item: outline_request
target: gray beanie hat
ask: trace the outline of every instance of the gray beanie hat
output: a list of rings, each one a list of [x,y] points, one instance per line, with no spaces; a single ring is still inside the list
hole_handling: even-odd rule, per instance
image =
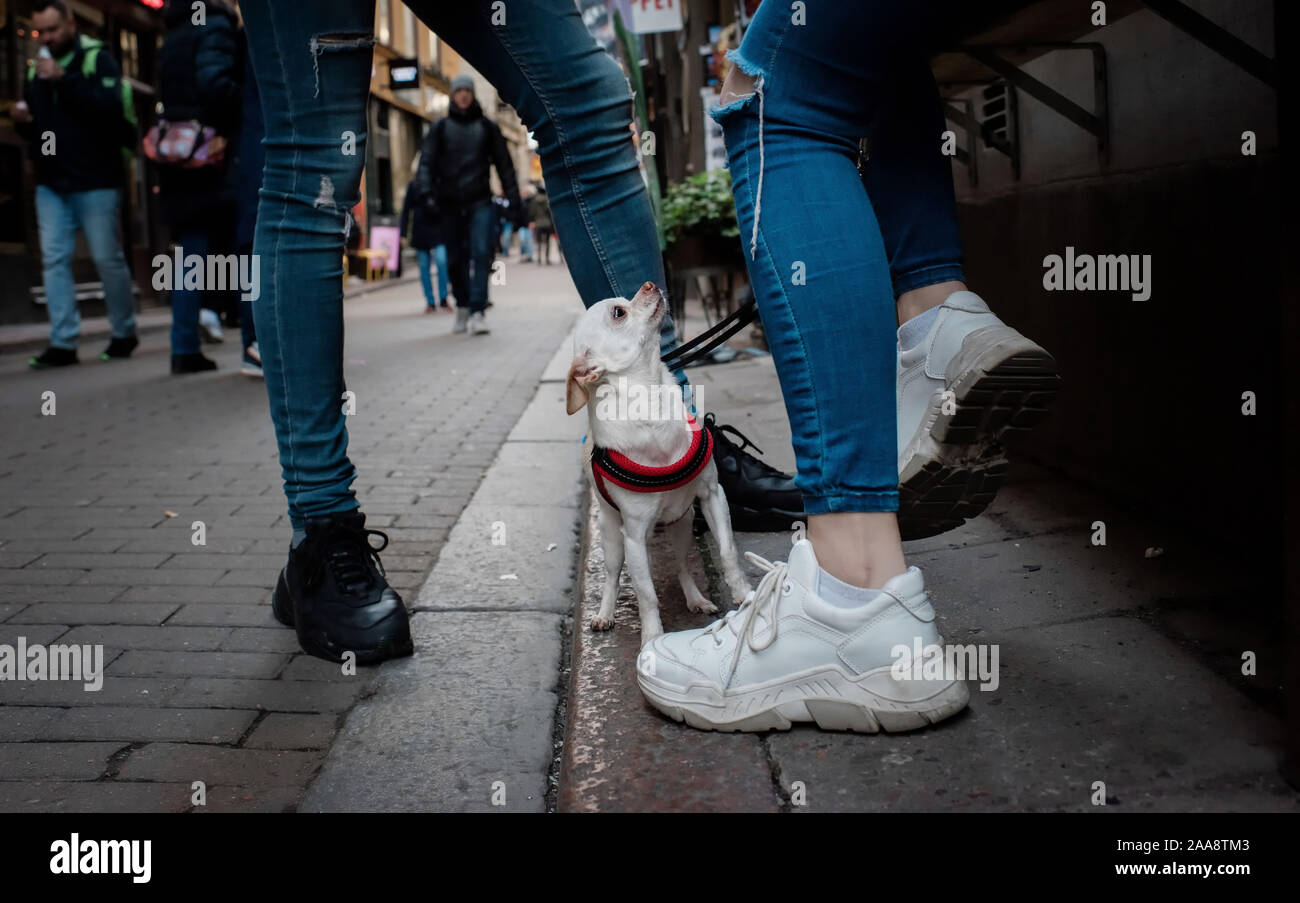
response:
[[[451,81],[450,85],[452,94],[458,90],[463,89],[467,89],[474,93],[475,91],[475,84],[473,78],[467,74],[457,74]]]

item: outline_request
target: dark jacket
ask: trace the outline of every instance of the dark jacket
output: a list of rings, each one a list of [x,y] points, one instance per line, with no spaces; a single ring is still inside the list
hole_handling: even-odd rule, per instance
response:
[[[229,139],[239,123],[242,72],[237,35],[237,22],[233,12],[215,0],[206,3],[206,24],[194,24],[190,0],[170,0],[163,15],[167,28],[160,57],[159,76],[162,117],[170,121],[198,120]],[[225,166],[188,170],[172,167],[159,167],[159,188],[163,211],[174,227],[201,222],[214,225],[231,220],[234,208],[233,188],[226,181]],[[228,147],[227,158],[234,151]]]
[[[467,110],[461,111],[453,105],[449,115],[429,128],[422,142],[420,162],[415,182],[422,196],[431,193],[439,208],[445,212],[465,209],[492,198],[489,170],[494,165],[506,196],[515,211],[521,210],[515,173],[505,140],[498,126],[486,117],[475,100]]]
[[[32,122],[15,124],[17,132],[27,140],[37,182],[61,193],[123,187],[125,179],[122,140],[126,125],[121,88],[121,71],[109,50],[97,40],[81,35],[71,56],[57,59],[65,71],[61,79],[39,79],[30,70],[22,95],[33,117]],[[92,47],[99,47],[93,77],[86,77],[83,72],[86,50]],[[46,132],[54,133],[54,153],[42,153]]]
[[[411,247],[420,250],[430,250],[443,243],[438,225],[429,215],[423,197],[419,193],[416,183],[413,180],[406,190],[401,212],[400,227],[402,237],[409,237]]]
[[[547,192],[543,189],[539,189],[535,195],[529,199],[528,208],[528,219],[539,229],[553,231],[554,227]]]

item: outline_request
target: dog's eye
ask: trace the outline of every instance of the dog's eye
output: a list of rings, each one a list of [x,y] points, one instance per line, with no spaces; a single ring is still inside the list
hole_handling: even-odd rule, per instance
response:
[[[626,316],[626,308],[619,306],[614,306],[611,310],[611,314],[614,319],[620,319]]]

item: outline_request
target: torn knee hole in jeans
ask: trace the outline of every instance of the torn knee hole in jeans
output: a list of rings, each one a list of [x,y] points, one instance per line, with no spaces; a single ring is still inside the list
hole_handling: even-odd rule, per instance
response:
[[[351,209],[339,206],[336,201],[334,183],[328,176],[322,175],[320,179],[320,188],[318,194],[313,202],[313,206],[318,209],[326,209],[343,214],[343,235],[347,235],[350,229],[352,218]]]
[[[722,86],[719,97],[719,106],[725,109],[739,101],[751,99],[755,94],[758,81],[757,77],[745,73],[739,66],[733,66]]]
[[[310,48],[314,54],[327,51],[369,48],[375,43],[375,37],[371,34],[360,32],[356,33],[324,34],[311,37]]]
[[[756,96],[758,100],[758,127],[759,171],[754,196],[753,225],[750,246],[751,259],[756,259],[765,159],[764,134],[764,111],[765,77],[761,70],[746,63],[738,57],[728,54],[734,65],[726,77],[719,96],[719,117],[724,116],[746,107]]]
[[[320,57],[323,53],[368,49],[373,47],[376,39],[372,33],[352,33],[326,34],[313,36],[309,43],[309,49],[312,55],[315,78],[315,97],[320,95],[320,73],[319,69]]]

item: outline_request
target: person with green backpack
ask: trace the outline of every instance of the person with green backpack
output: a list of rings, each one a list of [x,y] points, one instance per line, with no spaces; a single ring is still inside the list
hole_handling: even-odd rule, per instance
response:
[[[135,117],[129,84],[102,42],[78,33],[75,19],[63,0],[35,0],[31,25],[42,43],[38,57],[27,69],[22,101],[12,109],[17,132],[26,140],[37,180],[36,203],[42,253],[46,304],[51,326],[49,348],[28,363],[38,369],[76,364],[80,323],[72,266],[77,229],[84,231],[102,286],[113,336],[101,359],[128,358],[137,345],[131,275],[122,246],[120,215],[125,183],[124,152],[134,149]]]

